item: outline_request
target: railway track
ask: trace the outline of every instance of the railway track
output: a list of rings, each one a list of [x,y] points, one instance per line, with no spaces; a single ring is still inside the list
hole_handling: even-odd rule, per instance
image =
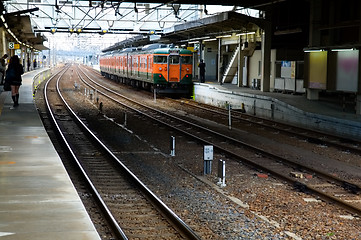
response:
[[[47,83],[44,89],[44,93],[49,114],[64,143],[68,148],[75,161],[83,174],[88,184],[92,190],[92,195],[97,198],[97,201],[118,239],[200,239],[196,233],[188,226],[152,192],[94,135],[86,126],[79,116],[77,116],[65,99],[67,89],[60,89],[61,79],[66,73],[66,69]]]
[[[262,170],[289,182],[291,184],[302,191],[309,192],[329,201],[334,202],[354,213],[361,215],[361,209],[360,186],[356,184],[336,177],[330,174],[297,163],[284,157],[273,154],[264,149],[252,146],[246,143],[220,132],[216,129],[212,130],[210,126],[205,127],[201,126],[198,122],[186,120],[135,101],[101,85],[82,72],[82,74],[92,81],[92,86],[82,77],[84,82],[91,88],[102,88],[97,92],[103,95],[129,109],[140,114],[180,132],[205,144],[213,145],[217,150],[226,154],[237,160],[256,168]]]
[[[243,124],[254,126],[261,128],[265,128],[272,131],[276,131],[288,136],[295,137],[295,136],[308,142],[313,144],[317,144],[325,146],[334,147],[339,150],[359,155],[361,155],[361,141],[340,136],[338,136],[310,129],[303,128],[270,120],[263,118],[243,113],[239,111],[235,110],[231,110],[232,121],[237,121]],[[229,111],[215,106],[207,105],[200,103],[187,99],[180,100],[175,100],[180,103],[196,109],[200,111],[204,111],[210,113],[216,114],[221,118],[223,122],[227,122],[229,115]]]

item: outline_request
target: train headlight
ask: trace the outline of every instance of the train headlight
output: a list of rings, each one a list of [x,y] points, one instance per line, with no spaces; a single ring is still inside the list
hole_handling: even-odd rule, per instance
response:
[[[159,67],[159,71],[162,71],[162,69],[163,68]]]
[[[189,69],[189,68],[187,68],[186,70],[188,73]]]

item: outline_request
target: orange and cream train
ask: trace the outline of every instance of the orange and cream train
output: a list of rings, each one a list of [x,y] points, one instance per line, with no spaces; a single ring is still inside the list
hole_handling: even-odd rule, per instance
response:
[[[100,57],[100,70],[102,75],[117,82],[128,84],[133,86],[151,90],[160,93],[178,94],[189,95],[192,91],[193,86],[192,79],[192,52],[185,49],[170,47],[166,45],[156,44],[152,44],[141,48],[128,48],[105,54]]]

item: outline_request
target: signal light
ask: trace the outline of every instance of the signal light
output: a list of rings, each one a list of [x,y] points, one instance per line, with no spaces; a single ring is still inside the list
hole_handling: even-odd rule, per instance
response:
[[[53,35],[57,30],[57,28],[53,27],[54,28],[50,28],[52,29],[50,30]]]

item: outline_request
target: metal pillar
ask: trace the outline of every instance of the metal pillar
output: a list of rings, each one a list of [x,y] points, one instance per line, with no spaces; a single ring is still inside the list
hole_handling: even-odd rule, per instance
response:
[[[221,40],[222,41],[220,37],[218,40],[218,75],[217,79],[219,84],[222,84],[222,75],[221,71],[222,67],[221,60],[222,53],[221,50],[222,44]]]
[[[5,54],[7,53],[7,48],[8,42],[7,44],[5,30],[4,28],[0,28],[1,30],[2,46],[3,46],[2,53],[0,57],[1,57]],[[9,53],[8,54],[10,57]]]
[[[270,24],[266,24],[264,31],[262,35],[262,63],[261,85],[261,91],[264,92],[269,92],[270,90],[270,72],[271,52],[271,37],[272,31],[271,26]]]
[[[239,50],[238,59],[238,87],[241,87],[243,84],[243,70],[244,56],[244,52],[242,50],[242,40],[240,35],[239,37],[239,41],[238,46]]]

